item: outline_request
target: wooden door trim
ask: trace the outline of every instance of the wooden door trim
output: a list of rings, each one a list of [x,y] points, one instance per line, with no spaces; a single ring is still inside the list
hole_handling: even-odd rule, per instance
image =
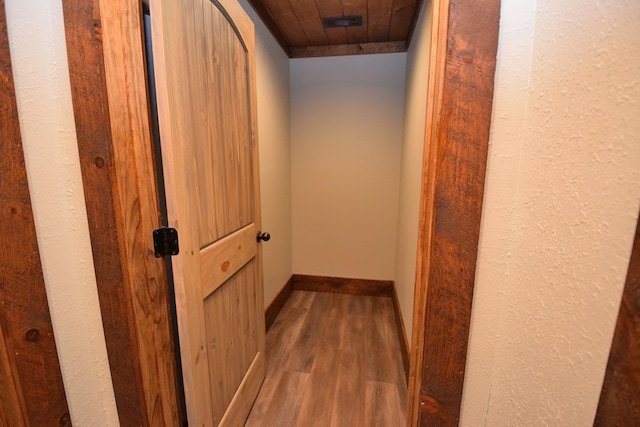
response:
[[[0,425],[71,425],[50,315],[29,190],[10,56],[4,0],[0,0],[0,99],[0,171],[0,191],[3,201],[0,211],[0,260],[0,300],[2,304],[0,311]]]
[[[605,426],[624,425],[635,419],[640,419],[640,403],[637,398],[640,393],[640,370],[638,366],[640,358],[640,216],[637,225],[626,279],[603,384],[594,423],[596,427]]]
[[[174,350],[171,333],[166,272],[162,261],[154,257],[152,230],[161,226],[154,172],[144,52],[141,2],[134,0],[64,0],[63,7],[71,86],[82,175],[101,311],[118,415],[122,425],[178,425],[180,420]]]
[[[141,72],[142,45],[138,2],[133,0],[67,0],[63,2],[74,106],[92,243],[105,333],[120,420],[125,424],[149,425],[155,415],[152,397],[158,397],[160,401],[175,401],[175,368],[157,370],[160,359],[173,360],[170,327],[165,318],[168,306],[161,284],[165,281],[163,267],[153,260],[146,235],[142,231],[158,225],[153,179],[144,179],[145,169],[153,166],[148,130],[148,105],[138,89],[147,87]],[[427,120],[423,182],[410,383],[409,425],[455,424],[459,416],[467,348],[492,100],[500,1],[470,2],[443,0],[434,2],[434,26]],[[147,382],[152,371],[163,374],[164,391],[151,391]],[[150,325],[157,334],[151,343],[142,339],[141,334]],[[147,284],[146,274],[153,278],[157,295],[139,284]],[[160,315],[161,324],[148,325],[154,313]],[[442,340],[444,332],[455,339]]]
[[[460,0],[434,1],[427,115],[417,265],[409,397],[408,425],[457,425],[460,414],[476,265],[494,84],[500,11],[500,0],[489,0],[482,2],[467,2]]]

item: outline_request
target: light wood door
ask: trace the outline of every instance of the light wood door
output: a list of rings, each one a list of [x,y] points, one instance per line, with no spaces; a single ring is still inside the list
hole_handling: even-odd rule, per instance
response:
[[[253,24],[234,0],[151,0],[152,37],[157,86],[159,118],[170,225],[178,229],[180,240],[180,254],[173,259],[180,346],[189,425],[242,425],[251,408],[265,374],[265,341],[261,258],[256,236],[260,228],[258,184]]]

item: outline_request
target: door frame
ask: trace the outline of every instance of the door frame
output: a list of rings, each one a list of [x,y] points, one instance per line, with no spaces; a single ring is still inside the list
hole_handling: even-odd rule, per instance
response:
[[[0,0],[0,99],[0,152],[0,192],[3,202],[0,208],[0,260],[0,299],[2,306],[0,310],[0,425],[70,425],[71,422],[52,325],[30,194],[11,62],[5,5],[4,0]]]
[[[473,2],[458,0],[434,1],[433,7],[427,107],[415,290],[412,343],[410,367],[408,425],[457,425],[460,415],[471,315],[491,120],[501,4],[500,0]]]
[[[152,230],[160,226],[151,138],[142,28],[142,5],[140,0],[64,0],[63,5],[72,93],[84,187],[100,303],[119,418],[123,425],[179,424],[177,380],[166,287],[166,273],[163,263],[154,258],[151,237]],[[456,425],[459,418],[467,350],[493,96],[493,80],[497,48],[500,1],[468,2],[460,0],[434,0],[427,122],[421,203],[409,393],[409,425]]]
[[[162,227],[156,182],[145,60],[142,3],[138,0],[63,0],[63,10],[71,88],[82,177],[104,332],[120,425],[179,425],[182,416],[177,381],[175,355],[170,318],[166,269],[162,259],[155,258],[152,237],[153,230]]]

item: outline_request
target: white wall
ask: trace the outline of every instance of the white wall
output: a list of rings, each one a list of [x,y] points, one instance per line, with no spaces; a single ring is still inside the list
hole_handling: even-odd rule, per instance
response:
[[[269,304],[286,283],[292,275],[291,174],[289,59],[263,23],[246,0],[240,0],[241,5],[251,18],[255,25],[256,39],[256,56],[258,127],[261,198],[262,229],[271,233],[271,240],[262,244],[263,258],[264,292],[265,307]]]
[[[70,92],[61,0],[44,0],[33,2],[18,0],[6,0],[6,7],[11,55],[19,116],[39,248],[58,353],[72,424],[80,426],[119,426],[100,314],[82,185]]]
[[[462,426],[543,425],[566,426],[589,426],[593,423],[628,263],[640,199],[640,51],[640,4],[634,0],[612,0],[587,4],[566,0],[531,0],[519,2],[503,2],[493,118],[471,334],[461,421]]]
[[[392,280],[394,271],[404,96],[405,54],[395,54],[297,59],[291,60],[291,111],[293,234],[293,271],[298,274]]]
[[[401,312],[410,344],[412,329],[419,215],[425,135],[429,66],[429,59],[431,48],[431,25],[432,1],[424,1],[422,6],[407,54],[404,118],[398,221],[397,244],[395,268],[395,283]]]

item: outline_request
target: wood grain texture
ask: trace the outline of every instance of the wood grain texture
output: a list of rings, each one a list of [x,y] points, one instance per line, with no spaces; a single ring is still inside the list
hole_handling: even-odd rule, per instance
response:
[[[364,14],[367,9],[367,4],[368,0],[352,0],[348,1],[342,1],[343,10],[345,16],[354,16],[362,15],[364,25],[360,26],[347,27],[347,42],[344,44],[355,44],[366,43],[369,41],[367,36],[368,30],[367,21],[368,23],[368,15]]]
[[[153,34],[154,65],[156,70],[159,119],[169,222],[180,232],[182,252],[172,259],[185,395],[189,425],[239,425],[246,417],[264,377],[265,365],[265,342],[261,250],[255,236],[260,225],[259,182],[255,87],[255,45],[253,24],[236,1],[230,0],[151,0],[150,6]]]
[[[316,7],[319,13],[320,17],[336,17],[345,16],[343,6],[341,0],[315,0]],[[327,38],[328,44],[344,44],[348,42],[347,29],[344,27],[338,27],[336,28],[324,28],[324,31]]]
[[[124,425],[177,425],[180,417],[177,393],[175,360],[168,309],[168,293],[164,263],[154,257],[152,231],[160,226],[153,166],[140,11],[138,2],[123,0],[105,2],[95,1],[70,0],[63,3],[68,56],[79,152],[99,296],[111,373],[120,422]]]
[[[204,300],[204,311],[208,348],[208,359],[214,419],[214,426],[219,423],[244,379],[247,372],[259,352],[259,334],[257,317],[258,305],[255,296],[256,270],[257,266],[254,259],[248,265],[241,269],[218,289]],[[250,407],[253,399],[248,402]],[[263,380],[261,376],[259,383]]]
[[[283,48],[290,57],[330,56],[398,52],[405,51],[416,23],[421,4],[421,0],[290,0],[286,1],[274,0],[250,0],[251,4]],[[351,15],[362,16],[362,25],[343,28],[323,28],[322,18],[349,16]]]
[[[431,259],[431,233],[433,221],[433,199],[436,170],[434,166],[436,160],[437,146],[433,141],[435,140],[437,119],[442,105],[443,76],[446,52],[446,43],[448,20],[448,1],[433,2],[431,21],[431,46],[429,64],[429,73],[427,97],[427,110],[424,151],[424,158],[420,206],[416,277],[416,285],[414,295],[414,304],[409,386],[408,426],[412,427],[418,424],[420,405],[420,388],[422,383],[424,371],[423,366],[426,332],[427,289],[425,276]]]
[[[198,94],[187,101],[196,105],[186,110],[192,113],[189,123],[184,123],[184,135],[190,135],[194,141],[205,141],[209,143],[194,144],[193,150],[194,157],[190,161],[196,175],[188,191],[198,192],[198,203],[194,205],[199,223],[198,235],[201,248],[254,222],[255,208],[251,128],[248,84],[249,66],[246,48],[225,16],[207,3],[196,4],[192,17],[185,13],[185,19],[194,19],[199,25],[194,25],[193,39],[185,38],[185,65],[194,76],[201,76],[184,83],[185,89],[182,95],[189,93]]]
[[[255,224],[251,224],[214,243],[201,251],[202,296],[205,298],[212,293],[251,260],[255,258],[257,250],[256,238],[257,230]]]
[[[393,305],[395,316],[395,320],[396,332],[400,341],[400,347],[404,371],[405,371],[405,377],[407,384],[409,383],[410,365],[410,351],[408,342],[408,338],[401,310],[396,286],[394,282],[393,291]]]
[[[0,425],[8,426],[39,425],[71,425],[50,316],[28,185],[10,56],[4,0],[0,0],[0,124],[0,194],[3,202],[0,208],[0,256],[2,260],[0,264],[0,379]]]
[[[410,42],[414,26],[422,5],[422,1],[406,0],[393,0],[392,12],[389,29],[389,41],[405,41]]]
[[[630,425],[640,420],[640,273],[640,218],[636,231],[626,280],[605,376],[594,424],[598,427]]]
[[[301,0],[288,0],[299,23],[310,45],[327,45],[329,41],[323,27],[320,13],[316,5],[315,1]],[[304,47],[305,45],[293,46],[291,47]]]
[[[319,46],[311,46],[303,48],[293,47],[290,51],[290,58],[318,57],[352,55],[371,54],[394,53],[407,51],[407,43],[404,41],[395,41],[393,42],[380,42],[362,43],[335,45]]]
[[[266,2],[259,0],[248,0],[249,3],[260,17],[276,40],[283,50],[288,56],[289,50],[288,39],[282,28],[277,25],[275,19],[273,18],[274,14],[267,6]],[[299,24],[296,24],[294,32],[290,34],[300,34]],[[290,25],[285,27],[291,29]]]
[[[373,296],[380,296],[393,297],[393,281],[388,281],[345,278],[319,276],[301,275],[295,274],[292,276],[293,288],[297,290],[302,290],[318,292],[340,293],[345,294]]]
[[[366,11],[368,19],[367,32],[367,42],[374,43],[384,42],[389,40],[389,32],[391,21],[393,0],[378,0],[374,1],[370,0],[367,3],[367,11]]]
[[[281,311],[293,291],[293,275],[286,283],[279,292],[273,300],[267,307],[265,311],[265,328],[267,332],[273,324],[276,318]]]
[[[409,425],[457,425],[460,411],[474,282],[492,103],[500,9],[500,1],[470,2],[452,0],[434,4],[431,69],[429,88],[430,97],[427,110],[427,133],[420,219],[419,256],[415,305],[412,364],[410,383]]]
[[[245,426],[361,426],[376,425],[388,427],[405,425],[407,391],[399,349],[400,344],[395,331],[391,298],[294,290],[267,335],[267,376]]]

